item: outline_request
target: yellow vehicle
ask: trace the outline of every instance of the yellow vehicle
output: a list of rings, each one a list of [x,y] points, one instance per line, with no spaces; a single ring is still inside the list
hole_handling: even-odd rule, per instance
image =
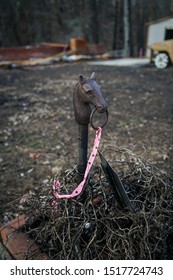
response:
[[[155,66],[159,69],[165,69],[169,64],[173,64],[173,39],[169,40],[167,40],[157,43],[152,44],[150,47],[151,51],[151,55],[150,60],[152,62],[154,62]]]

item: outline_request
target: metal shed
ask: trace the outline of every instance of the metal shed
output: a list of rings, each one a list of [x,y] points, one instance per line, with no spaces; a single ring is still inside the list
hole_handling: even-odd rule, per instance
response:
[[[146,56],[149,57],[150,55],[150,49],[148,48],[151,44],[159,42],[170,39],[173,39],[173,16],[172,16],[164,18],[158,20],[147,23],[148,30],[147,33],[147,43]]]

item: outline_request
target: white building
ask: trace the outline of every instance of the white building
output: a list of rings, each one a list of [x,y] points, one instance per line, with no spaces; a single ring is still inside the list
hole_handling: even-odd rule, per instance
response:
[[[169,39],[173,39],[173,16],[170,17],[164,18],[154,21],[148,23],[147,26],[148,30],[147,33],[146,56],[149,57],[150,53],[150,49],[147,47],[154,43]]]

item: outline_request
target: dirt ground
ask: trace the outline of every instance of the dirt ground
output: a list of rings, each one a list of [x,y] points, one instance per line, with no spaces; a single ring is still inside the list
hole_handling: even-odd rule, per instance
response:
[[[40,188],[47,184],[58,172],[75,166],[77,159],[77,126],[74,119],[72,99],[73,89],[80,73],[90,77],[92,71],[96,73],[97,81],[102,87],[102,92],[108,104],[109,120],[104,130],[100,151],[110,143],[119,146],[124,146],[130,149],[146,150],[145,156],[155,163],[157,167],[172,175],[173,158],[172,160],[173,142],[173,97],[172,93],[173,83],[173,67],[160,71],[151,65],[140,67],[118,67],[98,65],[91,65],[87,62],[78,62],[76,63],[65,63],[48,66],[29,67],[22,69],[0,69],[0,180],[1,184],[0,191],[0,210],[2,215],[4,205],[10,202],[14,203],[17,199],[30,190]],[[95,135],[94,130],[89,128],[89,148],[90,150]]]

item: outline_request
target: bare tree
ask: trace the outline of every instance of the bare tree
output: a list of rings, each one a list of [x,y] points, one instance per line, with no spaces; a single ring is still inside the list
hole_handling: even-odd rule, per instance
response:
[[[90,27],[93,42],[97,44],[99,43],[99,31],[98,14],[97,1],[95,0],[91,0],[89,1],[90,5],[90,14],[91,14],[90,19],[90,23],[91,29]]]
[[[130,51],[129,44],[130,27],[129,16],[129,2],[128,0],[124,0],[124,14],[123,18],[124,28],[124,52],[126,56],[129,56]]]

